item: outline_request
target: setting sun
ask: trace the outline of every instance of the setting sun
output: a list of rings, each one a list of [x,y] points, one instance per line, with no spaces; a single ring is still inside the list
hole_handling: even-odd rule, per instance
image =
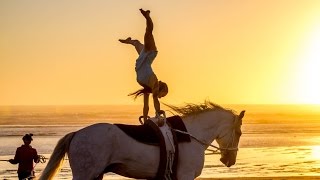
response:
[[[297,72],[297,77],[295,83],[295,89],[293,90],[296,94],[296,98],[298,102],[306,104],[320,104],[320,79],[319,81],[320,75],[320,24],[318,27],[314,28],[312,32],[311,32],[305,45],[305,49],[300,57],[300,61],[299,66]]]
[[[320,160],[320,146],[316,146],[312,147],[312,157],[315,159]]]

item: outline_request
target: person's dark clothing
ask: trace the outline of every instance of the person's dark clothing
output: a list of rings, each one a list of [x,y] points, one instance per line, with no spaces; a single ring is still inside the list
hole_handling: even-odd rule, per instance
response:
[[[27,180],[32,180],[34,176],[34,172],[33,171],[31,172],[18,172],[18,176],[19,180],[24,180],[29,179]]]
[[[22,146],[17,148],[16,153],[14,159],[10,161],[10,163],[15,164],[19,163],[18,169],[18,173],[19,179],[21,179],[29,177],[31,175],[33,175],[33,162],[37,162],[38,160],[38,155],[36,149],[33,148],[29,145],[22,145]]]

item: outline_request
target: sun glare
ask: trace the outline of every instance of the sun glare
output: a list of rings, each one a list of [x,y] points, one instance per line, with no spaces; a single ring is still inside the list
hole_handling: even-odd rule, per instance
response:
[[[298,77],[296,78],[294,91],[296,92],[296,99],[299,103],[310,104],[320,104],[320,48],[320,25],[314,29],[313,33],[310,34],[309,39],[305,46],[305,51],[301,57],[300,62],[297,73]]]
[[[320,146],[315,146],[313,147],[312,148],[312,156],[315,160],[316,159],[320,160]]]

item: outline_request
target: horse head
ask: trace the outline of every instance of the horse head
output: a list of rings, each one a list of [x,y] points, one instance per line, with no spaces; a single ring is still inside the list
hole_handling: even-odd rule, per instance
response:
[[[239,115],[235,115],[235,117],[233,121],[231,126],[223,126],[227,128],[221,131],[216,140],[219,145],[221,153],[221,157],[220,160],[225,166],[229,167],[235,164],[237,155],[239,141],[242,133],[241,131],[242,119],[244,117],[245,111],[242,111]]]

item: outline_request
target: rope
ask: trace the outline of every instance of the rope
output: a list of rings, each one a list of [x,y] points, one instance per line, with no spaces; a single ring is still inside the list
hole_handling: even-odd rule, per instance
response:
[[[42,155],[38,155],[39,157],[39,162],[37,163],[46,163],[46,159],[49,159],[47,158],[46,157]]]
[[[37,163],[46,163],[46,159],[50,159],[48,158],[46,158],[46,157],[42,155],[38,155],[39,159],[39,162]],[[1,161],[9,162],[9,160],[2,160],[4,159],[0,160]]]
[[[34,167],[32,168],[35,169],[35,167],[36,167],[38,163],[44,163],[47,161],[45,160],[49,158],[46,158],[46,157],[42,155],[38,155],[39,159],[39,162],[35,163]]]

